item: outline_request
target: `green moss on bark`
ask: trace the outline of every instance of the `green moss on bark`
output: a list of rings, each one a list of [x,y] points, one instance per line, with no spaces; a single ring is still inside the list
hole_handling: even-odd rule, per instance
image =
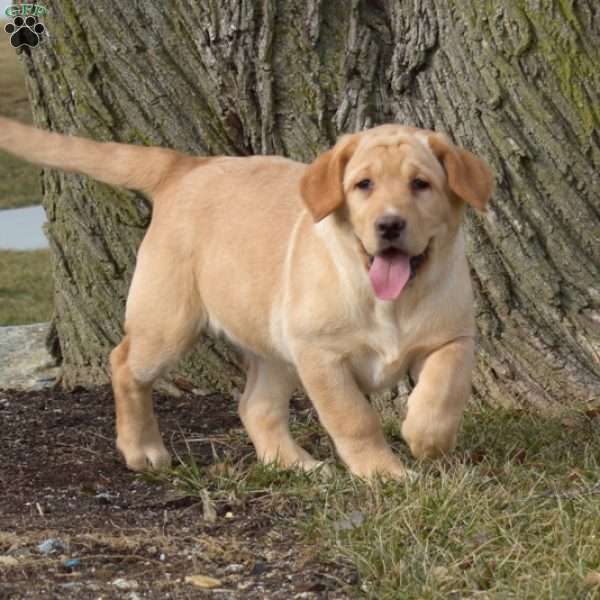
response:
[[[96,138],[157,144],[196,153],[235,154],[278,152],[307,161],[341,134],[389,120],[444,130],[458,142],[487,159],[497,174],[498,188],[487,217],[467,217],[468,245],[477,295],[481,338],[474,386],[480,396],[497,403],[542,403],[589,399],[598,390],[600,339],[596,324],[600,316],[599,297],[593,292],[600,278],[600,249],[597,243],[599,148],[592,131],[599,125],[599,24],[593,20],[592,0],[511,0],[503,4],[490,0],[423,0],[419,3],[324,0],[269,0],[261,5],[231,0],[207,3],[182,0],[175,6],[137,4],[137,19],[123,19],[122,6],[108,0],[74,4],[47,0],[56,21],[49,27],[53,37],[24,60],[33,78],[31,90],[39,120],[58,130],[85,133]],[[101,377],[109,350],[120,337],[124,300],[147,210],[134,195],[54,174],[45,178],[46,206],[51,216],[50,233],[57,271],[59,330],[71,384]],[[199,387],[230,389],[241,384],[239,361],[228,347],[209,338],[181,368]]]

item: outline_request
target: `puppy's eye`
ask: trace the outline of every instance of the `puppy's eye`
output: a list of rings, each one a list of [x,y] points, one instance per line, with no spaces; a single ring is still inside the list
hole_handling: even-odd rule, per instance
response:
[[[430,183],[420,178],[415,178],[411,180],[410,185],[411,189],[416,192],[430,188]]]
[[[356,185],[357,188],[365,191],[370,190],[373,188],[374,184],[372,180],[368,179],[364,179],[359,181]]]

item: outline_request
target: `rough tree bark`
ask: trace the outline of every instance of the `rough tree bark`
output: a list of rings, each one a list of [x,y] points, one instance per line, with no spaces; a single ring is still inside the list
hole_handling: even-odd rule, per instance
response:
[[[502,3],[476,0],[175,0],[170,3],[48,0],[49,15],[44,19],[50,36],[41,47],[23,54],[37,124],[63,132],[140,144],[158,144],[197,154],[277,153],[308,161],[335,141],[337,134],[391,121],[447,131],[456,141],[486,157],[497,174],[498,189],[488,216],[468,215],[469,256],[478,299],[479,355],[474,385],[478,395],[498,404],[588,401],[598,395],[600,384],[600,198],[599,194],[600,144],[600,6],[596,0],[508,0]],[[124,304],[137,246],[151,214],[141,198],[70,174],[44,173],[44,203],[50,219],[48,231],[54,256],[57,325],[67,385],[105,381],[107,352],[120,338]],[[183,370],[201,387],[230,389],[242,381],[235,355],[222,343],[206,340]]]

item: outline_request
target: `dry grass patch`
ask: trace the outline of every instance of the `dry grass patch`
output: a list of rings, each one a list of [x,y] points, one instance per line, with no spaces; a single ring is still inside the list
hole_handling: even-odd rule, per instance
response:
[[[259,505],[266,514],[279,516],[308,543],[320,549],[322,557],[353,566],[358,572],[357,595],[379,600],[391,599],[513,598],[517,599],[562,598],[600,598],[600,585],[594,585],[590,574],[600,570],[600,418],[593,412],[566,410],[549,417],[521,410],[496,409],[479,406],[469,410],[459,448],[450,460],[418,464],[410,459],[397,433],[397,423],[386,423],[396,448],[420,475],[415,481],[366,483],[355,479],[337,464],[332,477],[326,481],[319,473],[308,475],[256,465],[242,436],[217,451],[218,466],[200,466],[190,457],[172,474],[175,485],[190,495],[209,496],[219,512],[219,506]],[[315,434],[315,422],[304,414],[294,425],[297,435],[304,427],[315,454],[322,454],[326,443]]]

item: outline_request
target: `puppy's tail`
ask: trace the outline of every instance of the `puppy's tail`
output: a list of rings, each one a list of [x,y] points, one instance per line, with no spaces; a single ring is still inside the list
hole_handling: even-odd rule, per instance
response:
[[[167,174],[175,169],[179,171],[182,164],[188,164],[195,159],[171,150],[155,147],[148,147],[115,143],[102,143],[79,137],[63,135],[42,130],[6,118],[0,117],[0,148],[25,160],[46,167],[81,173],[108,184],[141,191],[150,196],[161,186]]]

